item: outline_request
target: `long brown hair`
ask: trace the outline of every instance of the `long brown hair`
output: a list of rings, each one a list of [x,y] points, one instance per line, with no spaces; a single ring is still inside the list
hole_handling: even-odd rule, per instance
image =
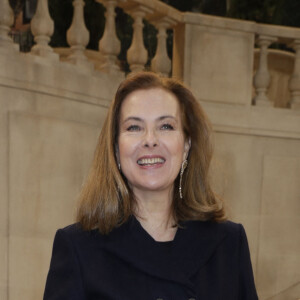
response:
[[[98,140],[93,162],[86,182],[81,192],[77,220],[87,230],[98,228],[101,233],[107,234],[114,228],[126,222],[133,212],[135,198],[125,178],[118,169],[116,155],[119,126],[120,111],[123,100],[131,93],[137,90],[155,88],[161,88],[175,95],[180,105],[183,128],[185,137],[191,139],[191,146],[188,158],[188,166],[183,175],[182,186],[183,200],[179,195],[179,174],[175,182],[173,200],[173,211],[174,217],[177,222],[189,220],[205,220],[219,221],[225,218],[223,203],[214,193],[211,188],[208,173],[213,151],[211,137],[211,125],[199,103],[188,88],[175,79],[161,77],[155,73],[147,72],[142,72],[127,77],[120,85],[112,102]]]

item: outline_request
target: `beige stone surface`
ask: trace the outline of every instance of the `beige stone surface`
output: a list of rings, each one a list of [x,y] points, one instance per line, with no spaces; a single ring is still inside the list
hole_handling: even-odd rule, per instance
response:
[[[214,103],[202,102],[202,105],[212,122],[216,131],[222,131],[246,135],[246,136],[250,135],[259,136],[284,138],[299,139],[300,137],[300,123],[299,112],[288,109],[283,109],[270,107],[268,108],[252,106],[250,107],[243,107],[235,105],[219,105]]]
[[[9,87],[19,88],[25,91],[33,91],[51,95],[55,97],[93,104],[108,107],[114,93],[122,79],[124,79],[124,74],[120,75],[110,75],[96,71],[88,72],[78,66],[64,62],[54,62],[45,58],[22,53],[17,53],[17,55],[6,56],[0,55],[0,84]]]
[[[300,280],[300,269],[292,267],[300,265],[299,249],[300,241],[299,229],[300,227],[300,218],[299,214],[300,208],[300,156],[288,156],[290,157],[268,155],[264,158],[263,167],[262,206],[262,219],[260,227],[259,260],[258,278],[262,278],[263,286],[259,285],[259,289],[263,290],[262,297],[269,297],[286,289],[290,286],[297,284]]]
[[[220,132],[215,133],[215,155],[213,163],[213,177],[216,190],[223,198],[227,209],[228,217],[233,220],[244,225],[248,238],[254,272],[256,272],[256,267],[259,226],[260,198],[260,187],[261,181],[258,175],[261,171],[261,158],[257,146],[259,138],[253,136],[249,136]]]
[[[300,246],[300,238],[299,234],[300,222],[299,212],[300,208],[300,139],[284,139],[251,135],[227,133],[219,129],[215,135],[216,153],[213,164],[213,174],[215,187],[224,198],[228,209],[229,215],[234,221],[242,223],[246,228],[256,280],[257,288],[261,299],[268,299],[289,289],[300,281],[300,274],[299,270],[300,260],[299,252]]]
[[[0,238],[0,266],[1,270],[0,275],[0,299],[7,299],[8,285],[8,238],[5,236],[1,235]]]
[[[289,85],[289,80],[293,72],[294,66],[294,62],[295,54],[284,51],[272,49],[268,49],[268,67],[270,74],[271,78],[271,82],[269,87],[267,97],[268,95],[269,100],[273,103],[274,107],[280,107],[285,108],[289,106],[289,102],[291,97],[288,85]],[[259,50],[255,48],[254,55],[254,75],[258,66]],[[253,92],[253,98],[254,96],[254,90]]]
[[[53,231],[58,227],[65,226],[74,220],[74,211],[71,207],[75,208],[77,196],[90,162],[98,133],[98,128],[93,128],[83,123],[73,122],[30,114],[18,113],[11,113],[9,121],[9,146],[10,150],[9,161],[9,194],[10,200],[9,227],[10,235],[15,236],[30,237],[34,236],[46,238],[53,237]],[[48,226],[53,223],[53,227]]]
[[[261,24],[257,23],[256,25],[255,23],[255,31],[256,33],[261,35],[272,36],[278,38],[278,41],[284,43],[289,43],[295,39],[300,39],[300,32],[299,28],[295,27],[282,26],[278,25]]]
[[[169,17],[173,20],[177,22],[181,22],[183,17],[181,12],[173,7],[164,3],[160,1],[146,0],[135,0],[131,1],[119,1],[118,6],[122,8],[126,11],[129,12],[138,7],[139,7],[148,11],[150,12],[145,16],[147,20],[148,19],[153,20],[153,18],[159,18],[164,16],[168,16]],[[99,3],[106,1],[104,0],[97,0]]]
[[[85,74],[76,68],[65,63],[50,63],[42,58],[18,53],[16,56],[4,57],[0,55],[0,164],[1,168],[0,177],[0,295],[0,300],[41,299],[49,266],[54,235],[57,229],[73,222],[78,193],[88,170],[100,129],[104,120],[108,105],[123,75]]]
[[[0,196],[0,259],[0,299],[6,299],[7,288],[8,258],[8,204],[8,163],[7,156],[8,158],[7,135],[7,114],[3,110],[1,106],[1,100],[0,102]]]
[[[283,291],[279,294],[278,294],[273,297],[266,299],[269,300],[300,300],[299,296],[300,294],[300,284],[298,281],[298,283],[290,287]]]
[[[186,71],[185,82],[192,87],[198,99],[206,101],[250,105],[252,92],[251,87],[252,75],[251,77],[252,67],[252,52],[251,47],[253,44],[253,37],[251,34],[242,32],[225,30],[217,28],[212,28],[204,26],[189,25],[191,34],[189,50],[186,54],[186,58],[190,67]]]
[[[9,299],[22,299],[27,300],[38,299],[42,299],[47,273],[49,266],[54,235],[49,236],[49,238],[39,237],[33,237],[30,235],[23,237],[19,235],[13,235],[10,239],[10,254],[9,262],[10,266],[9,279]],[[53,220],[51,223],[56,223]]]
[[[253,49],[254,39],[254,35],[251,31],[253,23],[246,23],[245,28],[237,26],[236,21],[230,20],[222,21],[210,22],[210,19],[197,14],[185,13],[185,24],[175,28],[175,44],[174,48],[175,72],[175,77],[181,77],[193,90],[196,96],[199,100],[222,103],[229,103],[245,105],[251,105],[252,89]],[[233,26],[227,27],[228,23]],[[183,57],[177,57],[181,54]],[[178,65],[177,64],[181,65],[181,69]]]

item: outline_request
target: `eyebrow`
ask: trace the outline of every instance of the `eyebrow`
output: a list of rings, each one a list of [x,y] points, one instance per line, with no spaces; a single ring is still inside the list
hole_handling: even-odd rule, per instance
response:
[[[143,122],[143,119],[138,117],[132,116],[128,117],[122,122],[124,123],[130,120],[138,121],[139,122]],[[176,120],[176,117],[175,117],[171,115],[164,115],[162,116],[161,116],[156,119],[157,121],[161,121],[165,119],[170,118]]]

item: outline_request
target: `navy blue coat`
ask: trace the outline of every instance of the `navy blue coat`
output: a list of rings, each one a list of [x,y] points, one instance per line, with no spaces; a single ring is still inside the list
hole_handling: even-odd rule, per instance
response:
[[[44,300],[185,300],[191,299],[202,300],[256,300],[257,298],[246,235],[242,225],[227,221],[222,223],[191,221],[183,223],[172,242],[156,242],[142,227],[133,216],[127,223],[114,230],[107,236],[100,234],[97,230],[89,231],[83,231],[78,223],[57,231],[54,242],[52,258],[44,295]]]

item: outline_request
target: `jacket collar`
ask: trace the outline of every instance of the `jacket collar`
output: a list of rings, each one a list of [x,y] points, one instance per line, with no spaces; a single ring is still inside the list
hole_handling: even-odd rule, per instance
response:
[[[183,285],[193,290],[192,276],[204,266],[219,245],[226,238],[226,233],[221,225],[213,222],[193,221],[184,222],[177,232],[170,248],[162,247],[161,243],[155,241],[142,227],[134,216],[128,222],[112,232],[107,238],[105,250],[110,252],[143,272],[155,277],[175,282]]]

